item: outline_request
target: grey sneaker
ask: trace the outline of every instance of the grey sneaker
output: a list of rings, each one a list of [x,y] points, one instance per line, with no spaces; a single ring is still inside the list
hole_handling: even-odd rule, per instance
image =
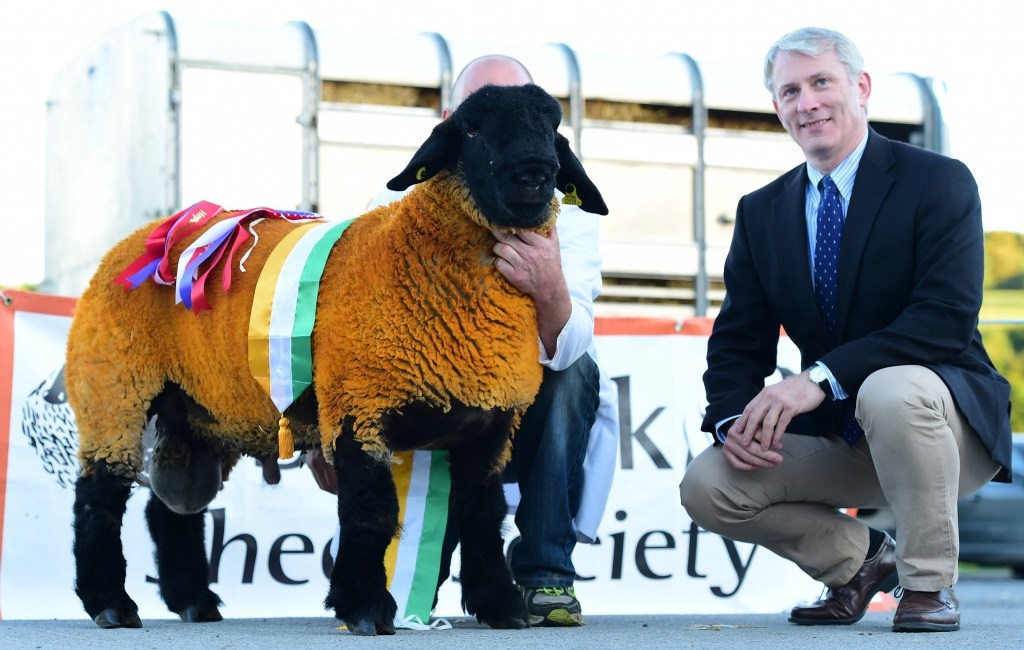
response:
[[[531,626],[540,627],[561,627],[580,626],[584,624],[580,603],[576,598],[573,587],[520,587],[524,597],[529,614]]]

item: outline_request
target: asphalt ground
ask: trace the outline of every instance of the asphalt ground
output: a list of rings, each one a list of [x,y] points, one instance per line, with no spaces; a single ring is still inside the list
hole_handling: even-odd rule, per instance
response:
[[[653,648],[744,648],[760,650],[783,648],[789,650],[831,648],[954,648],[1019,649],[1024,647],[1024,580],[1013,580],[1005,570],[978,570],[962,577],[956,589],[961,605],[961,630],[954,633],[897,634],[890,631],[892,612],[869,612],[859,623],[848,626],[806,627],[789,624],[784,610],[777,614],[644,616],[589,616],[582,628],[535,628],[517,631],[492,630],[469,618],[449,619],[453,629],[420,631],[400,630],[395,636],[357,637],[340,628],[334,617],[242,619],[228,619],[218,623],[188,624],[172,619],[146,620],[142,629],[101,630],[85,617],[73,620],[0,620],[0,648],[36,649],[61,648],[135,648],[179,650],[186,648],[387,648],[404,647],[420,649],[506,647],[519,649],[573,647],[592,649]]]

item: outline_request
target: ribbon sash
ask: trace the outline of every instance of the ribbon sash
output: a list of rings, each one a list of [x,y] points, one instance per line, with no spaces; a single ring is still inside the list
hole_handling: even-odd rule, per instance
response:
[[[148,277],[152,277],[155,282],[166,285],[172,284],[173,278],[168,269],[170,250],[175,243],[203,225],[224,210],[221,206],[205,201],[199,201],[188,208],[177,213],[166,220],[151,232],[147,238],[144,252],[116,278],[115,282],[130,290],[136,288]]]
[[[392,474],[399,500],[399,517],[402,533],[400,538],[392,540],[385,554],[385,567],[388,577],[388,588],[397,603],[395,626],[419,629],[429,621],[437,585],[442,547],[447,524],[450,486],[448,451],[421,451],[395,453],[403,462],[392,464]]]
[[[114,281],[129,290],[136,288],[150,276],[156,283],[169,286],[177,285],[174,294],[176,302],[197,313],[210,308],[206,296],[206,282],[213,269],[226,253],[226,260],[222,272],[222,288],[225,293],[230,288],[233,256],[249,236],[244,227],[259,218],[281,219],[301,223],[321,219],[320,215],[311,212],[274,210],[267,208],[254,208],[215,223],[198,237],[179,257],[176,275],[170,272],[170,253],[173,246],[223,212],[222,207],[203,200],[167,219],[151,231],[147,238],[145,252],[120,273]]]
[[[199,278],[199,267],[207,259],[215,255],[210,268],[218,262],[224,249],[221,245],[231,235],[242,220],[247,216],[243,214],[217,222],[196,239],[179,257],[176,280],[175,303],[182,303],[191,310],[195,301],[197,311],[208,307],[202,281],[193,286],[193,282]]]
[[[283,239],[270,254],[257,282],[250,317],[248,340],[248,355],[251,372],[282,414],[312,382],[311,334],[314,324],[320,280],[331,249],[352,220],[338,223],[315,223],[299,225]]]
[[[320,280],[331,249],[353,220],[339,223],[310,223],[295,228],[271,252],[258,279],[250,317],[248,347],[250,370],[282,414],[312,383],[310,338],[314,324]],[[399,501],[399,518],[403,532],[401,537],[392,541],[385,554],[385,567],[388,577],[388,586],[398,606],[395,627],[425,629],[432,610],[448,516],[450,477],[446,451],[414,451],[394,454],[399,461],[392,465],[392,475]]]

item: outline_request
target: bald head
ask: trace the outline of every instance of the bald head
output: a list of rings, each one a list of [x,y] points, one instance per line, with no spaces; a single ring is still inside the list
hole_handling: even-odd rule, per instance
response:
[[[511,57],[503,55],[485,55],[475,59],[465,66],[453,84],[451,100],[451,106],[444,109],[442,117],[446,118],[471,94],[485,85],[514,86],[524,85],[533,82],[532,77],[523,64]]]

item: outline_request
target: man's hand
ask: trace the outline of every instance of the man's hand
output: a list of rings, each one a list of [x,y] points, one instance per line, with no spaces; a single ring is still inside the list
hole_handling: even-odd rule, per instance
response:
[[[497,257],[495,267],[511,284],[534,300],[537,312],[540,338],[549,356],[554,356],[558,335],[568,320],[572,307],[565,278],[562,271],[557,231],[553,229],[546,235],[531,231],[522,231],[515,234],[495,232],[496,243],[492,249]]]
[[[809,381],[806,371],[763,389],[745,408],[742,414],[729,428],[723,450],[727,460],[734,468],[747,471],[763,467],[773,467],[782,462],[782,456],[776,452],[782,448],[782,437],[794,416],[816,409],[825,399],[825,393],[815,384]]]
[[[731,427],[723,447],[723,453],[731,466],[740,470],[749,471],[760,468],[773,468],[782,462],[782,456],[774,450],[762,450],[760,439],[756,434],[750,441],[744,443],[740,435],[734,435]]]

